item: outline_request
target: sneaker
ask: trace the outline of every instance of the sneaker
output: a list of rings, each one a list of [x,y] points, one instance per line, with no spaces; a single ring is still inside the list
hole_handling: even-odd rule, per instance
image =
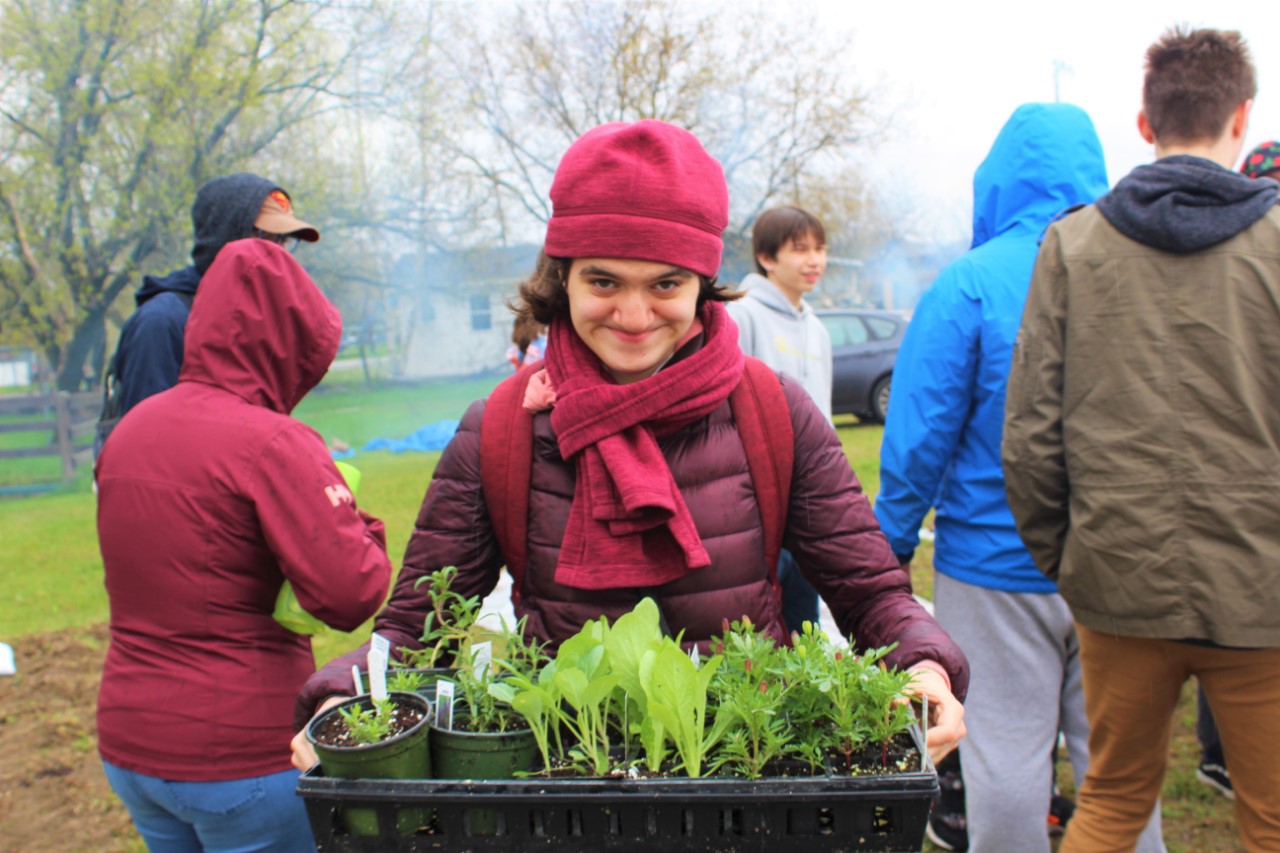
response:
[[[945,851],[967,851],[969,846],[965,810],[965,792],[958,751],[954,751],[937,764],[940,796],[933,802],[926,828],[926,835],[935,846]]]
[[[1068,798],[1055,793],[1051,798],[1050,807],[1047,819],[1048,825],[1048,831],[1051,836],[1061,835],[1065,833],[1066,827],[1075,810],[1075,803]]]
[[[1214,789],[1229,799],[1234,800],[1235,796],[1233,787],[1228,770],[1224,765],[1207,762],[1200,763],[1196,772],[1196,778],[1202,783]]]
[[[930,814],[926,827],[926,836],[938,848],[948,851],[968,851],[968,837],[965,817],[963,813],[949,812],[943,812],[935,810]]]

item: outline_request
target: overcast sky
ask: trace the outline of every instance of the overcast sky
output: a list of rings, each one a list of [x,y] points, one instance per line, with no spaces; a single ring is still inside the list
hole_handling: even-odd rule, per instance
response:
[[[986,0],[899,3],[823,0],[816,6],[818,17],[852,33],[849,69],[874,87],[878,107],[893,119],[890,134],[873,156],[876,179],[919,209],[930,211],[936,239],[968,238],[971,228],[972,176],[1004,122],[1019,103],[1055,100],[1055,61],[1067,66],[1057,75],[1060,99],[1085,108],[1097,127],[1107,159],[1108,178],[1112,183],[1153,155],[1136,130],[1145,49],[1175,22],[1240,31],[1249,43],[1258,72],[1259,91],[1246,140],[1246,150],[1264,139],[1280,139],[1280,7],[1275,3],[1168,0],[1149,2],[1083,0],[1072,4]]]

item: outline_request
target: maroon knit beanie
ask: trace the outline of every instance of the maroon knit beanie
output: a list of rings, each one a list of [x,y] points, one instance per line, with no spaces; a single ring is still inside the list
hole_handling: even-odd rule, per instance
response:
[[[608,123],[588,131],[571,145],[558,165],[550,192],[554,212],[548,226],[544,250],[548,256],[562,258],[624,258],[670,263],[710,278],[718,274],[722,253],[722,235],[728,223],[728,191],[722,167],[689,131],[655,119],[632,123]]]

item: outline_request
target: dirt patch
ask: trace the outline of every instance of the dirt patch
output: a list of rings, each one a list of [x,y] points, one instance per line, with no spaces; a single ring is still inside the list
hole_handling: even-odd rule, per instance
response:
[[[107,645],[107,627],[103,626],[23,637],[13,641],[19,675],[0,679],[0,828],[0,850],[9,853],[33,853],[37,851],[145,851],[127,813],[106,782],[98,754],[95,716],[97,692]]]

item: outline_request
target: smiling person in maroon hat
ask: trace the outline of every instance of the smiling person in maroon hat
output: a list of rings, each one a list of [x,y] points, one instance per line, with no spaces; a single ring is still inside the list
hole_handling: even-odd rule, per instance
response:
[[[374,624],[394,649],[418,649],[425,614],[432,610],[429,586],[417,581],[444,566],[458,567],[452,590],[467,597],[492,592],[504,564],[512,572],[514,609],[535,638],[558,645],[595,617],[615,619],[646,597],[655,599],[671,631],[704,648],[726,620],[746,617],[780,643],[788,643],[775,573],[783,540],[809,581],[827,600],[842,632],[869,648],[897,644],[888,662],[916,671],[915,686],[938,712],[928,736],[930,751],[940,757],[962,737],[967,664],[960,649],[913,597],[829,422],[798,383],[743,355],[724,303],[740,295],[716,284],[729,208],[724,170],[692,134],[665,122],[605,124],[584,134],[564,153],[550,190],[553,210],[540,260],[513,305],[517,316],[549,327],[546,360],[524,368],[470,408],[434,472],[392,596]],[[309,681],[299,700],[296,724],[351,690],[349,672],[365,649],[333,661]],[[302,735],[294,738],[294,764],[305,769],[315,758]]]

